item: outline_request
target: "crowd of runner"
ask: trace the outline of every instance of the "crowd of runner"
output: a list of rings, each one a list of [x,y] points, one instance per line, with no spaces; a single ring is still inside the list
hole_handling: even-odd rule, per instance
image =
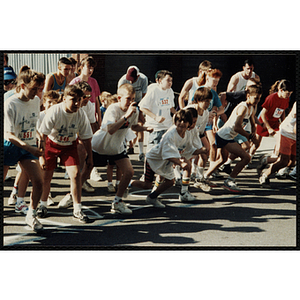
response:
[[[111,207],[111,213],[132,214],[130,207],[124,203],[123,198],[130,188],[152,189],[146,198],[146,203],[162,209],[166,205],[157,197],[175,184],[180,187],[178,201],[189,202],[196,199],[188,189],[191,184],[205,192],[209,192],[214,186],[214,178],[220,177],[220,170],[228,174],[221,187],[233,193],[243,192],[236,182],[239,173],[250,164],[252,158],[259,147],[263,137],[274,136],[276,143],[273,153],[261,157],[257,170],[259,183],[264,188],[270,188],[270,176],[275,173],[277,177],[296,180],[296,101],[290,109],[290,98],[293,91],[292,83],[285,79],[278,80],[271,86],[267,99],[262,99],[262,84],[259,77],[254,71],[254,62],[250,59],[246,60],[241,70],[229,78],[227,91],[217,92],[217,88],[222,72],[206,60],[200,63],[198,74],[185,82],[179,95],[177,107],[172,86],[173,73],[167,70],[159,70],[155,75],[155,83],[149,84],[147,76],[139,71],[138,66],[130,66],[117,83],[117,94],[112,94],[108,91],[100,91],[97,80],[92,76],[97,64],[93,57],[87,55],[78,63],[73,57],[59,59],[57,71],[47,75],[33,70],[25,64],[17,74],[8,63],[8,56],[4,54],[4,181],[10,168],[16,166],[17,172],[8,204],[15,206],[15,213],[26,215],[25,221],[35,231],[43,230],[43,226],[38,219],[46,217],[50,205],[54,204],[51,194],[51,181],[58,164],[65,167],[65,178],[70,178],[70,192],[59,202],[58,207],[73,207],[73,217],[83,223],[89,222],[88,216],[82,211],[81,198],[82,190],[92,193],[96,190],[88,181],[102,181],[98,167],[107,167],[107,192],[115,194]],[[135,177],[130,157],[137,142],[139,151],[138,160],[144,162],[144,175],[139,179]],[[29,181],[32,185],[29,206],[24,200]],[[256,110],[261,100],[261,111]],[[116,181],[113,185],[114,168]]]

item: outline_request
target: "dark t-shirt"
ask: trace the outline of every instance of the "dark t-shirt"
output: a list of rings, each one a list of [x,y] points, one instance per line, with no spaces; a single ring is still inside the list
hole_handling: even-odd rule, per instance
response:
[[[243,101],[246,101],[246,92],[244,91],[239,91],[237,92],[226,92],[226,99],[228,103],[225,109],[225,114],[227,115],[228,119],[236,105]]]

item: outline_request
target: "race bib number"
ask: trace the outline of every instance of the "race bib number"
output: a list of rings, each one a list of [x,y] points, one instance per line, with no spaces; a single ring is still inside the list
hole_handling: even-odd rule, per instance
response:
[[[169,99],[167,98],[161,98],[160,100],[160,104],[161,106],[165,106],[169,105]]]
[[[278,108],[276,108],[273,115],[274,118],[280,118],[282,115],[284,111],[284,109]]]

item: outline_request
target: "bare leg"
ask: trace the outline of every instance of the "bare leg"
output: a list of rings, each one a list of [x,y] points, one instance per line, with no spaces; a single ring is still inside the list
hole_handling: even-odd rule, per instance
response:
[[[134,174],[134,170],[133,169],[130,161],[129,158],[123,158],[119,160],[116,160],[115,162],[117,166],[120,170],[121,173],[122,171],[122,176],[120,181],[116,195],[117,196],[122,198],[124,193],[128,186]]]

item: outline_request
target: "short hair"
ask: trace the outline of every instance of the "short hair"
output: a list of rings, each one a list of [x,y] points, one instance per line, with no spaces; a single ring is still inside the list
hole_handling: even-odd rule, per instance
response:
[[[106,91],[103,91],[100,96],[100,102],[104,102],[102,101],[109,98],[108,97],[112,96],[110,95],[112,94]]]
[[[198,117],[198,113],[196,109],[193,107],[186,107],[188,108],[184,108],[191,113],[193,118],[197,118]]]
[[[25,83],[24,84],[32,87],[33,86],[37,85],[39,86],[43,84],[45,80],[45,76],[43,73],[32,70],[27,66],[26,65],[21,67],[20,72],[17,78],[17,82],[16,91],[17,93],[20,92],[21,88],[21,84]]]
[[[262,95],[263,92],[262,87],[261,85],[252,85],[248,87],[247,88],[245,91],[247,96],[248,94],[250,95],[257,94]]]
[[[77,63],[77,61],[72,57],[67,58],[71,61],[72,65],[76,65]]]
[[[47,99],[51,99],[53,103],[56,103],[54,104],[61,102],[61,96],[59,92],[55,90],[49,90],[44,93],[42,99],[44,104],[46,100]]]
[[[196,103],[204,101],[208,99],[210,99],[211,100],[213,96],[210,88],[204,87],[200,87],[195,91],[194,96],[194,100]]]
[[[88,66],[93,67],[95,68],[97,64],[95,60],[94,60],[92,56],[87,56],[83,58],[80,63],[81,67],[83,67],[85,65],[90,65]]]
[[[219,69],[211,69],[207,72],[207,76],[215,78],[221,78],[223,74],[222,73]]]
[[[186,109],[181,109],[174,114],[173,119],[175,125],[177,121],[182,121],[187,122],[191,125],[189,125],[190,127],[193,123],[193,117],[191,113],[191,112]]]
[[[135,94],[135,90],[133,86],[131,84],[127,83],[126,83],[124,84],[123,84],[119,87],[117,91],[117,95],[123,95],[123,92],[126,90],[130,95],[134,95]]]
[[[73,85],[68,85],[64,90],[64,96],[70,96],[76,98],[80,98],[84,96],[84,92],[81,88],[81,86],[77,83]]]
[[[244,65],[242,66],[246,66],[247,63],[249,66],[253,65],[254,67],[254,63],[252,59],[250,58],[249,58],[244,61]]]
[[[262,85],[262,84],[259,79],[255,78],[252,78],[248,79],[247,85],[249,81],[252,82],[256,85]]]
[[[80,88],[81,88],[83,92],[88,91],[88,92],[92,92],[92,89],[90,85],[85,81],[81,81],[77,83]]]
[[[62,64],[71,65],[72,65],[72,63],[69,58],[65,57],[61,57],[58,62],[58,65]]]
[[[156,73],[157,79],[159,79],[157,80],[162,79],[168,75],[171,77],[173,77],[173,76],[172,72],[171,72],[167,70],[160,70],[160,71]]]
[[[118,101],[118,99],[117,94],[113,94],[115,95],[110,95],[108,96],[107,105],[108,106],[114,103],[117,103]]]

